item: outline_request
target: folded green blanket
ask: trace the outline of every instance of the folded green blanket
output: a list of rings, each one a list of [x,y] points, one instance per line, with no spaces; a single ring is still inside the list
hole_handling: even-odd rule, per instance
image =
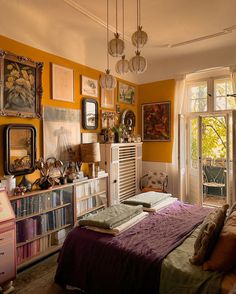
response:
[[[79,225],[82,226],[94,226],[103,228],[108,229],[112,229],[122,224],[139,214],[143,211],[141,205],[137,206],[132,206],[123,204],[119,204],[104,209],[104,210],[100,211],[97,213],[83,218],[83,219],[79,220]]]
[[[129,198],[124,201],[123,202],[123,203],[131,205],[142,205],[143,207],[150,208],[154,206],[164,200],[172,196],[171,194],[155,192],[154,191],[150,191],[148,192],[142,193]]]

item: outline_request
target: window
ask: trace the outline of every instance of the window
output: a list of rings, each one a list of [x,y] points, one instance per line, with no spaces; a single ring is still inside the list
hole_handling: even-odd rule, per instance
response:
[[[229,96],[233,94],[232,82],[229,76],[228,77],[218,78],[210,78],[200,81],[194,81],[188,82],[187,87],[187,96],[189,103],[189,112],[210,112],[215,111],[236,109],[236,97]]]
[[[214,80],[214,90],[215,88],[214,96],[215,106],[215,110],[221,110],[236,109],[236,98],[231,96],[227,96],[233,93],[232,84],[231,80],[228,78],[224,78],[226,79],[220,79]]]
[[[198,82],[189,84],[187,88],[188,101],[190,101],[190,112],[203,112],[207,111],[207,81],[202,81],[204,82]]]

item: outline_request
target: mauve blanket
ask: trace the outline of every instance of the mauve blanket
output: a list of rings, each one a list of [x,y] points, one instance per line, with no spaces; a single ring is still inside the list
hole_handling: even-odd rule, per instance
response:
[[[91,231],[84,228],[75,228],[70,232],[65,241],[59,256],[57,269],[55,280],[58,284],[75,286],[85,291],[86,294],[132,294],[130,293],[141,294],[158,293],[159,287],[159,280],[162,260],[175,248],[184,241],[194,228],[202,222],[209,210],[198,206],[194,206],[176,201],[176,202],[159,212],[151,214],[139,223],[116,237]]]

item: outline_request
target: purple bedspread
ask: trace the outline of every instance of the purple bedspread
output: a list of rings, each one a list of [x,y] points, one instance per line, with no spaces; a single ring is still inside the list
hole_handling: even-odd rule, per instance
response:
[[[58,260],[59,264],[56,272],[55,281],[63,286],[67,284],[81,288],[88,294],[131,294],[158,293],[161,264],[166,255],[183,242],[195,227],[202,222],[209,210],[198,206],[193,206],[177,201],[160,212],[151,214],[146,218],[128,230],[115,237],[108,235],[95,232],[82,228],[76,228],[71,231],[65,241]]]

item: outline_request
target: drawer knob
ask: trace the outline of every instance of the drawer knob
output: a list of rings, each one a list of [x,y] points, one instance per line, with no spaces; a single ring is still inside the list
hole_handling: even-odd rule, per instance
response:
[[[5,272],[0,272],[0,276],[1,275],[5,274]]]
[[[113,183],[117,183],[117,180],[114,180]]]
[[[0,255],[4,255],[6,253],[4,252],[0,252]]]
[[[4,240],[4,238],[0,238],[0,241]]]

